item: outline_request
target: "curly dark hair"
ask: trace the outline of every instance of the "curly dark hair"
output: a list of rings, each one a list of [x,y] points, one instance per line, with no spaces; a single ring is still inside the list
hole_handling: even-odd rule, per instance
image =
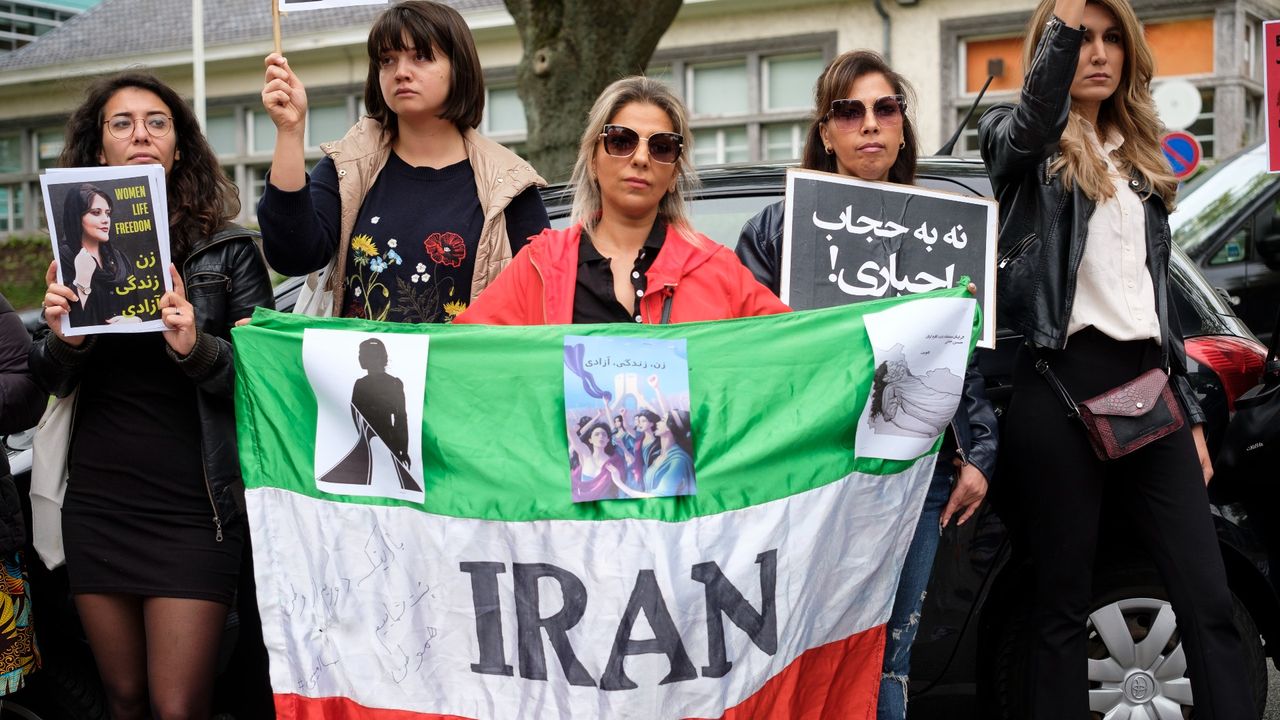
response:
[[[99,78],[91,83],[85,91],[85,99],[72,113],[67,124],[65,146],[59,160],[60,167],[102,166],[104,107],[117,92],[125,88],[136,88],[152,92],[168,106],[172,115],[176,137],[175,161],[166,179],[172,255],[179,264],[197,239],[212,235],[227,225],[240,211],[239,195],[235,185],[225,176],[189,105],[174,90],[150,73],[135,71],[126,71]]]
[[[895,92],[906,97],[908,110],[913,106],[915,97],[913,89],[903,76],[893,70],[878,53],[866,50],[844,52],[832,61],[821,74],[815,86],[815,105],[802,156],[802,167],[834,173],[838,171],[835,156],[826,152],[820,132],[820,128],[833,101],[844,98],[852,83],[864,75],[875,73],[883,75]],[[909,113],[904,111],[902,128],[905,145],[899,152],[896,160],[889,170],[888,180],[902,184],[914,184],[918,153],[917,139]]]

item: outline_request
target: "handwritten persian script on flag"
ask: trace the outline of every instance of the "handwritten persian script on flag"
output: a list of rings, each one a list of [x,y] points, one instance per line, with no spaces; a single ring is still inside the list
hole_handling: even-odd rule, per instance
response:
[[[235,329],[239,439],[263,625],[279,718],[800,718],[838,708],[840,718],[874,718],[886,620],[938,451],[938,435],[958,404],[966,361],[981,323],[975,302],[962,287],[915,296],[760,318],[686,324],[511,327],[404,325],[286,315],[260,309],[251,325]],[[576,503],[566,477],[564,370],[566,336],[682,341],[687,355],[692,455],[697,481],[693,495]]]

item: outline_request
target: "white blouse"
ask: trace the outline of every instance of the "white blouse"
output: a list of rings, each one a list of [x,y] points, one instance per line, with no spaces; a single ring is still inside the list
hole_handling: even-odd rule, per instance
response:
[[[1084,249],[1077,276],[1075,297],[1068,326],[1068,336],[1091,325],[1112,339],[1123,341],[1152,339],[1160,343],[1160,333],[1152,279],[1146,264],[1147,255],[1145,213],[1142,200],[1126,175],[1120,172],[1110,155],[1125,142],[1118,132],[1111,130],[1105,143],[1100,143],[1095,130],[1086,123],[1086,139],[1104,159],[1115,190],[1113,197],[1097,204],[1089,221]]]

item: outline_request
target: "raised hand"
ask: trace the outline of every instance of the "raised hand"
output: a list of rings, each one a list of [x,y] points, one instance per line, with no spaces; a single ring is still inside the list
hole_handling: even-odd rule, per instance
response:
[[[161,318],[166,327],[162,334],[166,342],[178,356],[185,357],[190,354],[196,342],[197,334],[193,307],[185,296],[185,287],[181,277],[174,265],[170,264],[169,268],[174,288],[160,298]]]
[[[265,82],[262,94],[263,106],[279,132],[286,134],[301,134],[304,129],[308,104],[305,88],[284,57],[276,53],[271,53],[265,60]]]

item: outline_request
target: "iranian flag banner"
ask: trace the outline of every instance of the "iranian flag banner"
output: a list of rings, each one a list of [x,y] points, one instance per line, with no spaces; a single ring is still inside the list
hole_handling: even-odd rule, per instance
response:
[[[904,298],[768,317],[691,324],[518,327],[402,325],[257,312],[251,325],[235,329],[238,434],[260,606],[279,718],[422,719],[426,718],[874,718],[886,621],[945,428],[959,402],[965,366],[980,322],[975,302],[962,286]],[[654,482],[679,458],[689,458],[678,496],[649,496]],[[586,390],[602,404],[595,417],[566,416],[566,393]],[[597,481],[609,499],[585,501],[578,484]],[[673,363],[687,378],[677,397],[670,389]],[[667,355],[645,354],[643,341],[657,343]]]

